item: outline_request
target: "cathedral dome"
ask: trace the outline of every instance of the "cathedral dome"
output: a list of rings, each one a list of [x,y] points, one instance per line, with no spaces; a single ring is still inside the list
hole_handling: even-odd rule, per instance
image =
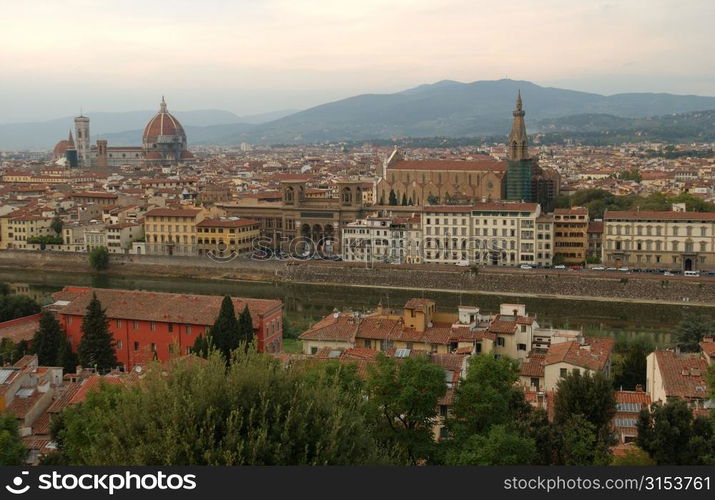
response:
[[[166,104],[163,98],[162,99],[160,110],[147,124],[144,130],[143,137],[144,145],[148,144],[166,142],[175,142],[186,143],[186,136],[183,128],[179,121],[174,116],[168,112]]]
[[[66,150],[70,148],[70,143],[66,140],[60,140],[55,146],[53,150],[53,158],[56,159],[63,158],[65,154]]]

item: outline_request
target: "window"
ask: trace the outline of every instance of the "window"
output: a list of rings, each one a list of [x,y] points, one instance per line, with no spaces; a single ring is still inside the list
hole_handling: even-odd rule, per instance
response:
[[[150,324],[150,327],[151,331],[155,331],[156,329],[156,323],[152,321]]]
[[[539,387],[539,378],[530,378],[530,385],[538,389]]]
[[[173,332],[173,323],[169,323],[168,326],[168,332]]]
[[[134,345],[134,351],[138,351],[139,349],[139,342],[136,342],[135,340]]]
[[[192,332],[192,327],[191,325],[187,325],[186,328],[186,332],[187,334],[191,334]]]
[[[134,329],[138,329],[139,327],[139,322],[135,320],[134,322],[133,320],[133,327]]]
[[[561,368],[560,371],[560,377],[562,378],[566,377],[567,373],[567,369],[565,368]]]
[[[122,345],[123,345],[121,340],[117,340],[116,344],[116,348],[119,350],[122,349]]]
[[[497,337],[496,342],[497,346],[501,346],[502,348],[505,344],[505,340],[504,337]]]
[[[318,348],[316,347],[311,347],[310,353],[312,354],[310,355],[314,355],[317,354]]]
[[[526,344],[520,343],[521,344],[517,344],[517,350],[522,351],[526,351],[527,349],[527,348]]]
[[[364,347],[370,349],[371,347],[371,341],[369,340],[364,340]]]
[[[121,320],[117,319],[116,322],[116,328],[121,328]]]
[[[157,353],[156,352],[156,345],[155,343],[151,343],[151,352]]]
[[[447,417],[448,410],[448,406],[446,405],[440,405],[439,411],[441,417]]]

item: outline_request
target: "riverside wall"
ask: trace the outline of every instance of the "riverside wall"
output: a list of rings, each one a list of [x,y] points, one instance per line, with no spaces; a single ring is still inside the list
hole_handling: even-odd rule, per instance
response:
[[[114,275],[146,275],[187,278],[248,280],[368,286],[465,291],[527,296],[560,297],[592,299],[715,305],[715,278],[690,278],[629,274],[622,275],[569,272],[516,271],[512,270],[480,269],[476,272],[467,268],[440,266],[399,266],[383,265],[367,268],[363,265],[342,263],[282,261],[258,261],[247,259],[238,259],[227,262],[217,262],[207,258],[195,257],[131,255],[111,255],[109,269],[103,272]],[[0,254],[0,268],[7,270],[20,269],[92,273],[86,253],[36,251],[2,250]]]

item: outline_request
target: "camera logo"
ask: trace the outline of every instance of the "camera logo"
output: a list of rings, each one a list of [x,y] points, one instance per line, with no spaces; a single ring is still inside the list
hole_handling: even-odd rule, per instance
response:
[[[29,475],[29,471],[22,471],[20,476],[16,476],[12,481],[12,485],[6,485],[5,487],[10,493],[18,495],[26,493],[30,488],[29,484],[22,487],[23,483],[23,476]]]

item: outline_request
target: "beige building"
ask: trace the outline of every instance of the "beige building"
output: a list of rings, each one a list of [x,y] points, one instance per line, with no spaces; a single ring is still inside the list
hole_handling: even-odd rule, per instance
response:
[[[0,216],[0,248],[5,249],[25,249],[29,248],[28,239],[43,236],[50,236],[55,234],[51,228],[52,218],[22,210],[17,210],[6,215]]]
[[[110,253],[129,253],[132,247],[133,242],[145,239],[144,228],[144,224],[140,222],[123,222],[106,226],[106,245]]]
[[[585,264],[589,244],[588,237],[589,219],[588,210],[583,207],[575,207],[566,209],[555,209],[553,213],[554,233],[554,258],[561,258],[564,265],[581,265]]]
[[[715,269],[715,213],[677,211],[607,211],[604,215],[603,248],[603,263],[609,266],[690,271]]]
[[[147,212],[145,216],[146,253],[156,255],[180,255],[184,256],[197,255],[197,223],[204,219],[205,212],[199,209],[185,208],[156,208]]]
[[[706,358],[706,353],[688,354],[679,354],[672,351],[657,350],[647,355],[646,390],[654,403],[659,401],[664,403],[673,398],[679,398],[685,400],[692,409],[698,409],[715,408],[715,401],[710,399],[710,391],[706,380],[708,365]]]

